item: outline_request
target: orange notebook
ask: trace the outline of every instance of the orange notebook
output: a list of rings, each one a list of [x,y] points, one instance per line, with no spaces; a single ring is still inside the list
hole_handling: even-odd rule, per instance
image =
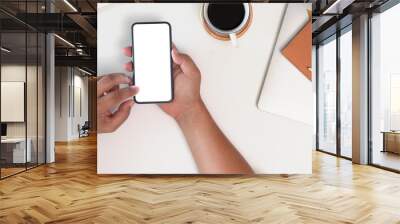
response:
[[[311,80],[312,76],[311,67],[311,60],[312,42],[311,44],[312,38],[312,33],[311,31],[312,25],[310,20],[302,29],[289,43],[282,51],[282,54],[302,73],[307,79]]]

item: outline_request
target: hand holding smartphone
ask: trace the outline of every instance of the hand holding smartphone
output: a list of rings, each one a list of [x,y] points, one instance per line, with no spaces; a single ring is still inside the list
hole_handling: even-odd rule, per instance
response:
[[[134,23],[132,26],[132,44],[133,52],[132,57],[134,70],[133,75],[133,83],[140,88],[140,92],[134,97],[135,103],[164,103],[171,102],[174,97],[173,85],[172,64],[171,52],[172,48],[171,35],[171,25],[167,22],[145,22],[143,23]]]

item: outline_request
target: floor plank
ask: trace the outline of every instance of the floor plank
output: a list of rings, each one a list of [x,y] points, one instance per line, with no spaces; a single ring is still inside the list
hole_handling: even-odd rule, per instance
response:
[[[400,175],[369,166],[354,165],[349,161],[318,152],[313,153],[313,175],[266,175],[250,177],[229,176],[225,177],[205,176],[145,176],[117,175],[101,176],[96,174],[96,137],[90,137],[66,144],[58,143],[56,147],[56,163],[39,167],[0,181],[0,223],[180,223],[400,223]]]

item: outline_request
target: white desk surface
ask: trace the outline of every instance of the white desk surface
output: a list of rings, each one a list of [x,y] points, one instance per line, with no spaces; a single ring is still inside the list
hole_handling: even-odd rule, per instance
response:
[[[15,144],[16,143],[25,142],[25,138],[5,138],[3,139],[2,137],[1,142],[2,143],[11,143]],[[28,137],[28,141],[30,140]]]
[[[232,47],[229,42],[225,42],[214,39],[203,29],[200,18],[200,11],[202,4],[161,4],[149,3],[119,4],[98,4],[98,74],[123,71],[123,64],[130,60],[122,55],[122,48],[131,44],[130,27],[133,22],[144,21],[167,21],[171,23],[173,40],[179,50],[192,56],[202,73],[201,94],[209,110],[224,133],[238,149],[257,173],[311,173],[312,126],[303,124],[258,110],[256,105],[257,95],[261,86],[278,28],[279,16],[284,4],[253,4],[254,14],[253,23],[244,36],[238,39],[238,48]],[[128,120],[115,132],[110,134],[98,134],[98,173],[129,173],[133,174],[153,173],[162,174],[175,173],[198,173],[187,144],[175,121],[162,112],[156,105],[135,105]]]

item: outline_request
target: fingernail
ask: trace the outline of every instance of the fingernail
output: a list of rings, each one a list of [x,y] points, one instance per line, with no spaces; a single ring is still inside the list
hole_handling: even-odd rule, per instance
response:
[[[137,86],[131,85],[133,86],[130,86],[131,89],[137,91],[139,91],[139,87]]]
[[[135,102],[131,100],[129,103],[129,107],[132,107],[134,103]]]
[[[174,48],[172,51],[172,57],[175,62],[177,59],[177,52]]]

